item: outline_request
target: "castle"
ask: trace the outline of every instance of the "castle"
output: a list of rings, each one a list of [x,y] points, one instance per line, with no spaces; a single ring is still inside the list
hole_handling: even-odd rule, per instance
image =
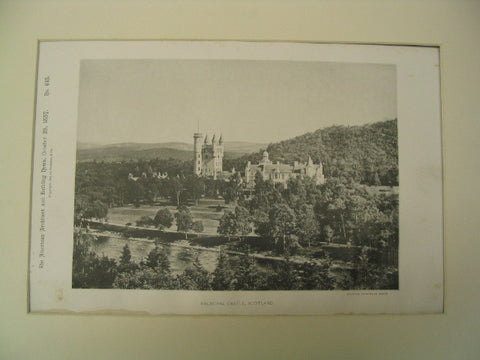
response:
[[[223,174],[223,161],[224,153],[223,138],[221,135],[217,142],[215,135],[214,134],[210,143],[207,134],[204,139],[202,133],[194,133],[194,174],[199,176],[212,177],[216,180],[219,175]]]
[[[323,167],[322,163],[314,164],[310,156],[306,163],[295,161],[293,165],[283,164],[279,162],[274,163],[269,159],[269,155],[266,150],[263,154],[263,159],[257,164],[253,164],[249,161],[245,169],[244,180],[248,187],[253,186],[256,174],[260,173],[265,181],[270,180],[276,183],[281,183],[285,185],[290,178],[298,178],[308,177],[314,179],[317,185],[323,184],[325,180],[323,173]],[[225,178],[234,173],[235,169],[230,172],[223,171],[224,144],[222,135],[217,141],[214,134],[210,143],[207,134],[204,139],[203,134],[196,132],[194,135],[194,174],[205,177],[219,178]]]
[[[260,173],[264,181],[270,180],[274,183],[281,183],[285,185],[290,178],[301,178],[308,177],[314,180],[317,185],[323,184],[325,182],[325,178],[323,174],[323,167],[322,163],[314,164],[310,156],[309,157],[306,163],[295,161],[293,165],[283,164],[279,162],[274,163],[269,159],[269,155],[266,150],[263,154],[263,159],[258,164],[254,165],[249,161],[248,162],[245,169],[245,181],[248,187],[253,187],[256,174]]]

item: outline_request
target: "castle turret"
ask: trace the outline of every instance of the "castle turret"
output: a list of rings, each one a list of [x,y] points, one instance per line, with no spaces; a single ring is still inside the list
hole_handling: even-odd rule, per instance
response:
[[[261,161],[260,160],[260,164],[272,164],[271,160],[269,159],[269,155],[267,151],[264,151],[263,153],[263,157]]]
[[[194,174],[195,174],[199,176],[201,175],[202,163],[202,144],[201,139],[202,141],[203,135],[200,133],[194,133]]]

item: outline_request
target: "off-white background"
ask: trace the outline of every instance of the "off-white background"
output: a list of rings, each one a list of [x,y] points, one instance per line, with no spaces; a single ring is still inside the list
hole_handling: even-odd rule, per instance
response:
[[[479,236],[479,159],[480,96],[478,89],[480,82],[480,3],[456,1],[228,1],[81,1],[0,1],[0,107],[1,111],[0,224],[0,359],[102,359],[106,358],[205,359],[244,358],[275,359],[333,358],[346,359],[473,359],[480,357],[480,285]],[[38,39],[226,39],[429,44],[441,46],[445,189],[446,311],[445,315],[397,316],[242,317],[161,317],[46,315],[27,315],[28,230],[36,52]]]

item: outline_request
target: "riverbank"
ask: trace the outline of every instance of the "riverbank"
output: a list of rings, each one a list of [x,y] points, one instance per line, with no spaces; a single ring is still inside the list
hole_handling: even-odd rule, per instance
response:
[[[157,243],[172,248],[194,252],[198,254],[208,252],[214,255],[215,261],[221,251],[232,256],[244,256],[248,252],[235,250],[230,247],[235,246],[240,246],[256,240],[260,241],[260,237],[250,236],[246,239],[242,239],[242,244],[238,244],[239,240],[228,241],[228,239],[222,236],[200,236],[196,234],[189,234],[189,238],[185,240],[183,234],[138,227],[123,226],[116,224],[106,224],[94,222],[91,233],[96,236],[100,243],[104,242],[100,239],[107,239],[110,245],[104,244],[101,246],[93,246],[99,255],[106,255],[117,260],[120,256],[123,247],[127,242],[131,248],[133,256],[140,262]],[[285,261],[285,258],[281,256],[275,256],[265,253],[249,251],[248,255],[253,258],[258,262],[264,263],[268,262],[273,263],[280,263]],[[320,263],[325,257],[313,258],[311,256],[293,255],[288,258],[290,262],[298,265],[308,262]],[[351,267],[345,261],[336,256],[332,259],[334,267],[346,269]],[[134,236],[135,232],[138,235],[144,235],[147,233],[151,235],[160,235],[154,237]],[[211,246],[205,246],[197,245],[204,240]],[[192,244],[193,238],[197,244]],[[344,245],[340,248],[346,248]]]

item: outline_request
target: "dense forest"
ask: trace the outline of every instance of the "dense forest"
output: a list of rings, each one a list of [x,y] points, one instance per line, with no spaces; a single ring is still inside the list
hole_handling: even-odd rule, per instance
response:
[[[398,194],[370,192],[367,186],[343,183],[338,179],[329,179],[325,184],[317,186],[312,179],[289,179],[287,187],[256,177],[254,190],[247,198],[243,194],[240,184],[233,179],[222,184],[231,191],[226,192],[235,206],[233,211],[225,210],[218,226],[219,241],[227,246],[232,242],[242,243],[255,252],[260,251],[275,256],[283,256],[285,260],[277,270],[268,274],[257,271],[252,275],[253,286],[240,275],[232,275],[231,282],[241,289],[251,286],[255,289],[394,289],[398,288]],[[93,212],[102,200],[95,200],[85,207],[76,208],[77,227],[75,234],[73,283],[80,287],[102,287],[184,289],[230,289],[226,284],[224,288],[214,286],[216,276],[221,277],[246,271],[253,274],[254,260],[246,255],[242,262],[227,260],[228,256],[219,259],[219,270],[213,275],[209,274],[196,262],[181,276],[174,277],[170,274],[168,262],[163,260],[157,265],[148,265],[151,256],[157,257],[159,249],[140,264],[127,263],[123,255],[119,265],[115,260],[104,257],[100,258],[88,249],[88,232],[82,237],[84,222],[93,217],[107,218],[108,209],[104,205],[98,213]],[[323,244],[344,244],[353,250],[349,260],[351,270],[345,271],[341,278],[331,279],[330,264],[327,252],[316,253]],[[190,231],[203,232],[203,225],[193,220],[188,206],[182,205],[180,200],[175,215],[177,230],[186,234]],[[170,226],[174,217],[161,207],[154,218],[142,217],[136,225]],[[299,255],[307,261],[300,267],[288,261],[290,255]],[[253,232],[258,236],[248,243],[241,238]],[[185,186],[186,199],[191,204],[193,193]],[[191,177],[198,184],[202,184],[203,178]],[[171,200],[174,204],[180,199],[173,194]],[[318,284],[311,285],[311,276],[318,280]],[[88,205],[92,207],[92,212],[87,214]],[[247,265],[252,269],[246,270],[241,267]],[[197,189],[206,189],[203,185]]]
[[[143,204],[154,204],[160,199],[170,199],[174,205],[189,204],[197,201],[203,196],[212,197],[223,196],[228,202],[231,196],[233,182],[203,178],[192,174],[191,162],[172,159],[164,160],[156,159],[147,161],[97,162],[77,162],[75,182],[75,219],[77,224],[83,218],[93,218],[102,219],[107,217],[108,208],[132,204],[137,207]],[[169,174],[166,178],[155,176],[158,174]]]
[[[291,164],[295,161],[301,161],[306,162],[309,155],[315,163],[322,162],[324,166],[324,173],[326,178],[345,178],[352,182],[371,185],[379,185],[398,186],[398,156],[397,119],[360,126],[334,126],[312,132],[287,140],[270,144],[266,149],[271,160]],[[233,167],[241,171],[245,168],[247,161],[257,163],[262,157],[262,150],[256,153],[245,155],[239,158],[224,160],[224,168],[229,169]]]

